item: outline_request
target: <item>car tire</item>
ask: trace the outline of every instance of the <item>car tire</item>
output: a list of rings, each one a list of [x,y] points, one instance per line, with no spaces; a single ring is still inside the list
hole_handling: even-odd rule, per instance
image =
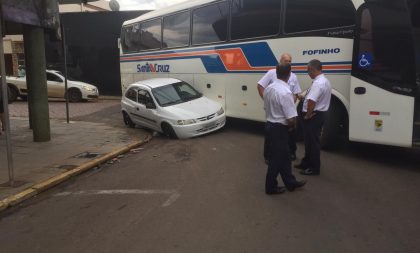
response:
[[[70,102],[81,102],[82,100],[82,94],[80,90],[76,89],[69,89],[68,92],[68,97]]]
[[[130,128],[135,128],[135,124],[131,119],[127,112],[124,111],[122,112],[123,116],[123,120],[125,125]]]
[[[172,139],[176,139],[178,138],[174,130],[170,124],[164,122],[163,124],[162,122],[162,130],[164,134],[168,137]]]
[[[8,86],[8,90],[9,94],[8,95],[9,103],[15,102],[17,99],[19,95],[18,90],[17,92],[17,88],[12,85],[9,84]]]

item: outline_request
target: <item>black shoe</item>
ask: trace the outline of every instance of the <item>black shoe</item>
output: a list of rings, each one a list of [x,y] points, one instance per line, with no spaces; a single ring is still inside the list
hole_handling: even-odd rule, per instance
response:
[[[268,195],[272,195],[281,194],[285,192],[286,190],[286,188],[284,187],[278,187],[273,190],[271,191],[266,191],[267,196]]]
[[[307,168],[309,169],[306,169],[300,172],[300,174],[305,175],[320,175],[320,172],[319,171],[315,171],[311,169]]]
[[[297,159],[296,154],[292,154],[290,155],[291,161],[295,161]]]
[[[302,164],[298,164],[293,167],[295,168],[305,170],[308,168]]]
[[[296,182],[293,187],[288,187],[288,190],[291,192],[298,188],[299,188],[303,187],[306,183],[308,181],[304,180],[300,180],[302,181],[296,181]]]

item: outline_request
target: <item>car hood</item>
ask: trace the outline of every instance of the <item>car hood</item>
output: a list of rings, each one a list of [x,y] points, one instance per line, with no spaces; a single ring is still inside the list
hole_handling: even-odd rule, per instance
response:
[[[82,88],[82,86],[87,86],[91,88],[97,88],[96,86],[86,83],[78,81],[68,80],[68,85],[71,86],[75,87]]]
[[[174,105],[165,107],[163,108],[172,114],[174,118],[182,120],[192,119],[196,119],[202,117],[208,116],[217,112],[221,108],[220,104],[207,98],[203,96],[203,97],[186,102],[179,104]]]

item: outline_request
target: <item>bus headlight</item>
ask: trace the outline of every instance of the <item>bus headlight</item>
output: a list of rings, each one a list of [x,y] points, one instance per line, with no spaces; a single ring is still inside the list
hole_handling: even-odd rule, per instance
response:
[[[217,111],[216,115],[217,113],[217,117],[218,116],[222,115],[224,112],[224,110],[222,106],[219,110],[220,111]]]
[[[188,125],[196,123],[197,122],[193,119],[188,119],[190,120],[178,120],[177,123],[179,125]]]

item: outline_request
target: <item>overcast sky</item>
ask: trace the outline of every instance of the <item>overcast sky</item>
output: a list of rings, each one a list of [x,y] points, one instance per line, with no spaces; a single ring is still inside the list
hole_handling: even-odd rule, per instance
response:
[[[147,9],[148,10],[157,9],[171,5],[186,1],[187,0],[116,0],[119,2],[120,6],[120,10],[143,10]]]

